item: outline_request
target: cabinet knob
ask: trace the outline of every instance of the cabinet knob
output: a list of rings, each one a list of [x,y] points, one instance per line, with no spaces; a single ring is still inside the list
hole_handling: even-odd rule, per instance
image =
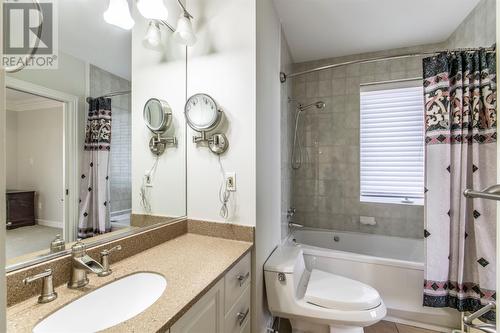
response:
[[[239,326],[242,326],[245,320],[249,313],[249,308],[244,312],[238,312],[237,315],[238,323],[239,321]]]
[[[249,277],[250,276],[250,272],[245,273],[247,274],[240,274],[236,276],[238,277],[236,277],[239,282],[240,287],[242,286]]]

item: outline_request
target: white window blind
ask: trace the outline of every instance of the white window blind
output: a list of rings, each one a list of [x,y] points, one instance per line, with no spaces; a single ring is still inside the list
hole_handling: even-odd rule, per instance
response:
[[[361,86],[360,91],[360,187],[361,201],[368,202],[385,202],[423,204],[424,186],[424,121],[423,88],[420,80],[405,81]]]

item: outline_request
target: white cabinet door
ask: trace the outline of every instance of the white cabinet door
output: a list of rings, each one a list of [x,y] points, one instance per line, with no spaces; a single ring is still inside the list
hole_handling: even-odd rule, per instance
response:
[[[222,279],[211,289],[176,322],[170,329],[170,333],[223,333],[224,309],[224,279]]]

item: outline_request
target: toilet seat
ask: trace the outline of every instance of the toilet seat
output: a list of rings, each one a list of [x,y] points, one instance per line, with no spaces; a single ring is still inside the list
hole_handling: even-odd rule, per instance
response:
[[[378,307],[382,302],[381,297],[375,289],[370,286],[355,280],[347,278],[319,270],[313,269],[310,274],[309,281],[303,299],[307,303],[325,308],[348,311],[357,311],[368,310]]]

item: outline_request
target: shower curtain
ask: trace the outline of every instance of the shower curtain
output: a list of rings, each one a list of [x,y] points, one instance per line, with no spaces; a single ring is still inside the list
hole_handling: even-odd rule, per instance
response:
[[[111,99],[107,98],[98,98],[89,100],[89,109],[85,132],[85,137],[84,152],[82,162],[80,185],[80,207],[79,211],[78,238],[86,238],[111,231],[110,216],[110,192],[109,171],[110,161],[109,161],[111,141]]]
[[[480,199],[466,199],[462,192],[467,188],[479,190],[496,183],[496,136],[496,69],[495,54],[481,50],[472,52],[447,52],[423,60],[426,135],[425,140],[426,153],[425,224],[425,256],[426,256],[423,306],[455,308],[460,311],[475,311],[496,298],[496,201]],[[485,318],[493,320],[495,315],[491,311]]]

